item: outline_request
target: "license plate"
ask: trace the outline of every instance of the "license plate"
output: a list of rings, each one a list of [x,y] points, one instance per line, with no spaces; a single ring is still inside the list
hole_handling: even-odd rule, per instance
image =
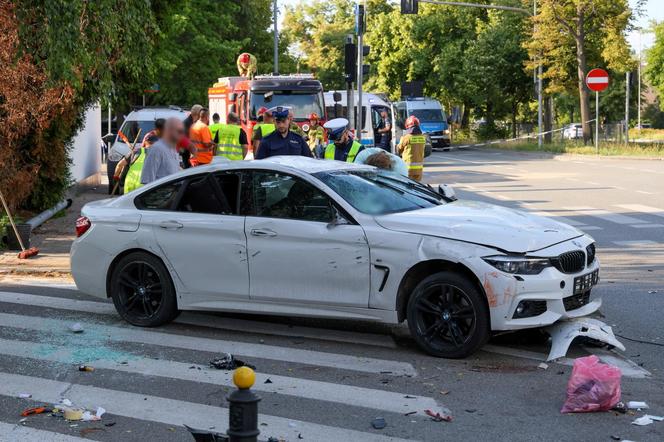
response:
[[[578,294],[585,293],[598,283],[599,277],[599,269],[592,272],[575,278],[574,281],[574,294]]]

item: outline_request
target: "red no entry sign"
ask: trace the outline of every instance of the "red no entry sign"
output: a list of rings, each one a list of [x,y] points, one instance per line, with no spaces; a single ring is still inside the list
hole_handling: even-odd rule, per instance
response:
[[[600,92],[604,90],[608,87],[609,83],[609,77],[608,72],[603,69],[595,68],[590,71],[587,75],[586,80],[586,84],[589,89],[596,92]]]

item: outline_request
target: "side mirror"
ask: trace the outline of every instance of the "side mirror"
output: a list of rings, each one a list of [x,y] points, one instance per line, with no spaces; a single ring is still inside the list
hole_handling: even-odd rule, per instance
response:
[[[333,219],[328,223],[327,227],[329,228],[333,228],[337,226],[343,225],[347,225],[351,224],[339,211],[336,207],[333,207],[333,213],[334,211]]]
[[[458,199],[456,196],[454,189],[450,186],[445,184],[438,185],[438,187],[437,191],[447,202],[455,201]]]
[[[275,93],[271,91],[264,93],[264,101],[267,103],[271,102],[274,94]]]
[[[109,133],[103,136],[102,139],[105,143],[113,142],[115,139],[117,135],[109,132]]]
[[[234,102],[235,102],[237,98],[237,94],[235,93],[230,93],[228,97],[229,97],[229,101]]]
[[[337,92],[333,92],[333,101],[336,103],[340,102],[342,98],[342,96],[340,92],[336,91]]]

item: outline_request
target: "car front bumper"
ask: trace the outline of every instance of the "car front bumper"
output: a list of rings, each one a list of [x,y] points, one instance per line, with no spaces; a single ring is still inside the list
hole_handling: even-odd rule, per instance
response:
[[[434,148],[440,148],[449,147],[451,143],[449,135],[430,135],[429,134],[428,139],[433,149]]]
[[[485,262],[481,263],[483,277],[481,283],[489,304],[490,309],[492,330],[496,331],[513,330],[540,327],[550,325],[561,319],[584,317],[600,309],[602,300],[591,296],[592,287],[580,293],[574,293],[575,279],[597,271],[599,276],[600,261],[596,258],[581,271],[573,274],[565,274],[553,267],[547,268],[537,275],[514,275],[501,272]],[[526,317],[518,317],[517,310],[520,305],[532,307],[533,314]]]

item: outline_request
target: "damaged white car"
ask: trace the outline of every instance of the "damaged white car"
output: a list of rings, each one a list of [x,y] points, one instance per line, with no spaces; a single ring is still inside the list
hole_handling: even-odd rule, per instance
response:
[[[112,298],[119,314],[132,325],[155,326],[174,320],[180,310],[200,310],[372,320],[395,323],[407,320],[412,335],[422,349],[433,355],[452,358],[465,357],[480,348],[492,332],[546,326],[562,319],[586,316],[600,308],[601,300],[591,298],[591,290],[599,280],[599,264],[592,238],[573,227],[545,218],[480,202],[458,201],[425,185],[366,166],[296,157],[279,157],[256,161],[223,162],[184,171],[116,199],[86,204],[77,223],[77,237],[71,252],[72,273],[79,289],[94,296]]]

